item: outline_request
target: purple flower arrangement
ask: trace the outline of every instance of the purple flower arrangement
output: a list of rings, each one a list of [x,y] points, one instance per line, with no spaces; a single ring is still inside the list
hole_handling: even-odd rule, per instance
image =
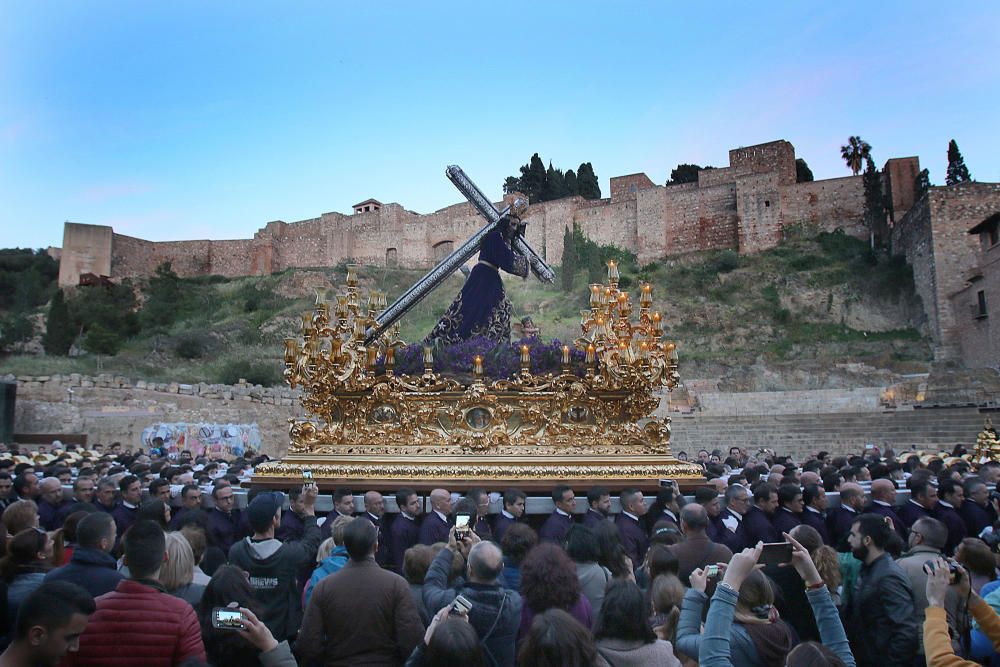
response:
[[[556,339],[545,342],[536,337],[526,338],[516,342],[499,344],[485,337],[476,337],[453,344],[435,346],[433,353],[433,370],[437,373],[458,376],[471,376],[473,372],[474,358],[479,355],[482,359],[484,377],[495,380],[513,378],[520,370],[521,346],[528,345],[531,373],[542,375],[549,373],[558,374],[562,372],[562,342]],[[396,349],[394,374],[419,375],[423,373],[423,345],[417,343]],[[581,378],[586,375],[585,353],[570,346],[570,371]],[[385,373],[384,356],[380,356],[376,363],[376,374]]]

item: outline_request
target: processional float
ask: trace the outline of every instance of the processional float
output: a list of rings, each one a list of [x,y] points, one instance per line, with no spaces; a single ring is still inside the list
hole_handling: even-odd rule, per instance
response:
[[[291,486],[307,471],[321,486],[352,485],[375,489],[488,486],[515,485],[525,489],[550,489],[554,484],[655,487],[661,479],[703,480],[700,467],[673,459],[670,453],[670,418],[654,416],[661,388],[671,389],[679,383],[676,343],[664,339],[662,316],[652,309],[652,286],[640,285],[637,313],[630,293],[619,289],[619,267],[609,261],[607,283],[589,285],[589,308],[581,312],[581,334],[573,346],[584,353],[583,367],[573,367],[569,345],[562,348],[562,367],[556,371],[533,370],[528,345],[520,347],[520,369],[510,377],[486,378],[481,356],[474,357],[466,375],[434,372],[434,354],[448,353],[446,349],[423,348],[423,373],[396,373],[395,356],[405,344],[399,337],[399,318],[476,254],[482,241],[506,213],[523,216],[528,204],[520,198],[500,212],[456,166],[445,173],[488,223],[386,308],[386,293],[359,288],[358,266],[348,266],[345,288],[332,303],[318,299],[314,309],[303,314],[301,336],[284,340],[285,379],[292,388],[301,388],[305,419],[291,420],[288,456],[257,467],[253,483],[264,486]],[[522,237],[512,240],[538,278],[551,283],[555,273]]]

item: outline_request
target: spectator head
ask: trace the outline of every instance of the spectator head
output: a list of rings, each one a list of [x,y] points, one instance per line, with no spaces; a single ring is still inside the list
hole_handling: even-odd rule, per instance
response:
[[[950,477],[940,481],[937,491],[940,499],[949,504],[956,509],[960,508],[964,501],[964,489],[961,483]]]
[[[116,483],[105,476],[97,483],[96,501],[107,507],[113,507],[116,489]]]
[[[712,518],[717,517],[721,511],[721,502],[719,498],[719,492],[716,488],[709,486],[702,486],[695,489],[695,495],[694,493],[695,502],[704,507],[709,517]]]
[[[25,472],[23,473],[17,473],[13,483],[13,487],[15,492],[20,499],[34,500],[38,498],[40,490],[38,477],[32,472]]]
[[[405,551],[402,572],[405,579],[412,585],[422,585],[433,559],[433,550],[427,545],[417,544]]]
[[[94,512],[87,515],[78,523],[76,531],[76,540],[79,548],[93,549],[106,553],[110,553],[115,544],[117,533],[116,523],[110,514],[103,512]]]
[[[93,479],[89,477],[78,477],[73,484],[73,493],[76,501],[82,503],[92,503],[94,499],[96,485]]]
[[[839,491],[841,486],[844,481],[840,474],[836,472],[832,472],[822,476],[824,490],[828,492],[835,492]]]
[[[623,512],[627,512],[637,517],[641,517],[647,513],[648,509],[646,502],[641,490],[633,488],[626,488],[620,494],[620,500]],[[665,489],[669,491],[673,489]]]
[[[139,520],[128,531],[123,539],[125,545],[124,554],[124,562],[129,568],[132,578],[139,579],[157,579],[161,568],[167,556],[166,551],[166,540],[163,529],[154,521]]]
[[[932,509],[936,506],[938,499],[938,489],[931,483],[930,479],[911,477],[908,483],[911,491],[911,499],[913,500],[928,510]]]
[[[813,484],[817,484],[821,483],[821,479],[818,473],[814,471],[808,470],[809,471],[804,470],[801,474],[799,481],[803,487],[807,485]]]
[[[784,508],[794,513],[798,514],[804,511],[803,494],[798,484],[783,484],[778,490],[778,498],[780,507]]]
[[[504,509],[516,519],[521,518],[525,512],[526,502],[526,494],[519,489],[513,488],[509,488],[504,492],[503,499]]]
[[[551,608],[570,609],[577,603],[581,593],[581,589],[575,566],[566,553],[559,546],[549,543],[541,543],[531,550],[521,564],[521,593],[527,603],[536,614]]]
[[[985,463],[979,468],[978,473],[979,476],[985,484],[996,484],[1000,479],[1000,463],[992,461]]]
[[[126,475],[119,483],[119,488],[123,502],[136,506],[140,504],[142,493],[142,485],[140,479],[133,475]]]
[[[650,540],[650,544],[658,544],[666,546],[677,544],[684,541],[684,536],[679,527],[670,521],[664,520],[660,520],[655,523],[651,531]]]
[[[575,495],[573,490],[569,487],[565,485],[558,485],[553,490],[551,496],[556,508],[571,515],[575,512]]]
[[[343,535],[344,545],[352,561],[363,561],[373,556],[377,547],[377,538],[378,530],[370,521],[352,521],[345,526]]]
[[[166,479],[160,478],[151,482],[148,489],[150,499],[157,499],[161,500],[165,503],[170,504],[171,496],[170,482]]]
[[[662,632],[668,641],[674,642],[676,638],[676,629],[679,618],[681,605],[686,589],[675,574],[661,574],[652,580],[649,595],[653,613],[662,616]]]
[[[769,617],[774,603],[774,592],[767,577],[760,570],[753,570],[743,583],[739,591],[737,602],[737,613],[741,612],[745,615],[765,620]]]
[[[478,488],[472,488],[467,491],[465,498],[471,502],[474,509],[473,515],[477,517],[484,517],[488,515],[489,511],[489,495],[484,489]]]
[[[675,576],[679,574],[680,565],[677,557],[672,550],[665,545],[661,544],[652,544],[646,553],[643,566],[647,572],[650,582],[664,574],[671,574]]]
[[[656,637],[648,623],[648,611],[643,593],[634,582],[627,580],[614,580],[608,585],[600,613],[595,624],[594,635],[595,639],[616,639],[647,644],[653,643]]]
[[[418,516],[421,512],[421,505],[420,498],[416,492],[412,489],[408,489],[404,488],[397,491],[396,496],[396,503],[400,511],[412,517]]]
[[[524,639],[518,654],[518,664],[539,667],[589,666],[597,664],[598,652],[588,629],[583,627],[576,619],[564,610],[553,608],[535,616],[528,633]]]
[[[701,504],[695,503],[690,503],[680,510],[680,523],[682,532],[686,535],[696,535],[704,533],[710,523],[706,509]]]
[[[600,555],[600,550],[598,542],[593,532],[587,527],[580,524],[574,524],[567,532],[565,538],[565,546],[567,553],[575,563],[581,563],[598,562]]]
[[[503,570],[503,554],[495,543],[488,541],[482,541],[475,544],[470,551],[468,558],[468,575],[470,582],[481,584],[494,584]]]
[[[216,508],[228,514],[232,511],[235,503],[235,499],[234,492],[230,484],[219,484],[217,483],[213,485],[212,494]]]
[[[337,513],[346,516],[353,516],[356,507],[353,492],[349,489],[343,488],[339,488],[335,490],[333,497],[334,509]]]
[[[37,506],[35,502],[31,500],[26,499],[16,501],[7,507],[4,511],[0,519],[5,525],[9,535],[14,535],[28,528],[38,528],[39,524],[39,519]]]
[[[749,495],[746,488],[736,485],[732,485],[727,488],[725,495],[726,507],[733,512],[742,515],[746,513],[749,509]]]
[[[911,549],[919,545],[923,545],[936,550],[942,553],[947,541],[948,535],[948,531],[945,525],[940,521],[931,517],[922,517],[915,522],[911,528],[908,539],[908,545]]]
[[[980,539],[967,537],[962,540],[955,552],[955,559],[965,567],[973,574],[984,577],[991,581],[996,579],[996,559],[989,547]]]
[[[803,487],[803,502],[804,506],[813,508],[821,512],[825,511],[827,507],[827,498],[825,490],[820,486],[816,484],[810,484]]]
[[[610,521],[596,522],[592,529],[600,547],[600,558],[599,563],[610,570],[616,576],[629,576],[631,568],[626,567],[626,556],[617,527]]]
[[[965,500],[973,502],[981,506],[987,506],[989,503],[989,491],[985,483],[979,477],[969,477],[963,484]]]
[[[785,667],[846,667],[845,663],[829,648],[815,641],[808,641],[798,644],[786,656]]]
[[[188,484],[183,486],[181,493],[181,501],[182,507],[188,510],[200,509],[202,500],[202,492],[198,485],[194,484]]]
[[[848,538],[848,542],[855,557],[865,563],[869,563],[885,551],[890,540],[893,529],[882,515],[867,513],[857,518],[852,525]]]
[[[865,502],[865,494],[863,489],[858,484],[847,482],[841,485],[840,493],[841,503],[850,507],[859,512],[862,510]]]
[[[430,492],[429,498],[432,509],[441,513],[446,516],[450,516],[452,512],[452,504],[451,495],[446,489],[435,489]]]
[[[344,546],[344,531],[347,525],[356,519],[350,516],[338,516],[333,522],[331,526],[331,536],[335,546]]]
[[[873,500],[889,503],[890,505],[895,504],[896,494],[896,486],[891,480],[883,478],[872,480],[871,489],[871,495]]]
[[[272,535],[280,525],[280,515],[282,503],[274,492],[261,492],[250,503],[247,508],[247,514],[250,525],[257,535]]]
[[[51,477],[46,477],[39,485],[39,494],[41,498],[51,505],[57,505],[61,503],[63,499],[63,491],[62,484],[57,478]]]
[[[763,511],[767,514],[772,514],[778,509],[778,495],[775,487],[768,483],[760,483],[753,488],[753,497],[755,506]]]
[[[138,518],[154,521],[160,525],[162,529],[166,530],[170,522],[170,506],[160,499],[156,498],[148,501],[142,504],[139,509]]]
[[[606,516],[610,514],[611,508],[611,501],[610,492],[607,488],[597,486],[588,490],[587,497],[588,506],[594,510],[600,512]]]
[[[537,533],[528,525],[521,523],[513,523],[505,532],[501,540],[502,552],[514,566],[520,565],[527,554],[538,542]]]
[[[0,499],[6,500],[11,497],[11,495],[14,491],[14,486],[13,479],[8,472],[0,472]]]
[[[462,619],[446,617],[444,621],[440,622],[436,627],[424,653],[424,665],[467,665],[473,667],[486,667],[486,662],[477,632],[470,623]]]
[[[383,517],[385,510],[385,505],[383,495],[376,491],[367,491],[364,496],[364,501],[365,511],[374,516],[379,517]]]
[[[84,589],[70,582],[55,581],[44,583],[29,594],[20,605],[13,631],[12,644],[25,659],[26,664],[55,667],[69,652],[76,652],[79,647],[79,639],[86,627],[88,619],[96,609],[94,598]]]
[[[0,577],[10,583],[16,575],[20,573],[22,567],[40,566],[51,560],[54,548],[54,544],[45,531],[37,528],[28,528],[13,535],[8,542],[6,554],[0,561]]]
[[[174,591],[193,582],[195,562],[193,551],[187,539],[179,532],[170,532],[165,534],[167,559],[160,570],[159,581],[168,592]]]
[[[207,548],[207,540],[205,531],[196,526],[188,525],[181,529],[179,532],[188,542],[192,550],[195,566],[199,565],[202,561]]]

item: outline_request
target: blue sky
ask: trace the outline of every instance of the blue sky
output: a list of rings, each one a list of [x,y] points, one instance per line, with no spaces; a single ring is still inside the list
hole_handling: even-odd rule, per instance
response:
[[[502,182],[535,152],[564,170],[592,161],[606,195],[610,176],[643,171],[660,184],[680,161],[725,166],[728,149],[778,139],[789,139],[819,179],[847,175],[838,147],[853,133],[871,142],[879,166],[889,157],[918,155],[934,183],[943,184],[948,140],[955,137],[976,180],[1000,182],[1000,55],[1000,5],[993,3],[868,2],[864,3],[473,2],[10,2],[0,3],[0,247],[61,245],[63,221],[112,225],[116,231],[153,240],[250,237],[269,220],[296,221],[331,211],[349,212],[351,204],[372,197],[424,213],[461,201],[444,174],[446,164],[460,164],[490,197],[500,198]]]

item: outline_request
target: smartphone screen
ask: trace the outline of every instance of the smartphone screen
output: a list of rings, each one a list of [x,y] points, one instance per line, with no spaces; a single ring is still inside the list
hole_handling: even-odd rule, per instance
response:
[[[456,517],[456,530],[461,531],[468,530],[471,516],[467,514],[457,514]]]
[[[238,630],[244,628],[242,613],[238,610],[222,608],[216,608],[213,613],[213,626],[218,629]]]
[[[758,562],[767,565],[773,565],[791,562],[793,549],[791,543],[783,542],[778,543],[765,543],[760,556]]]

